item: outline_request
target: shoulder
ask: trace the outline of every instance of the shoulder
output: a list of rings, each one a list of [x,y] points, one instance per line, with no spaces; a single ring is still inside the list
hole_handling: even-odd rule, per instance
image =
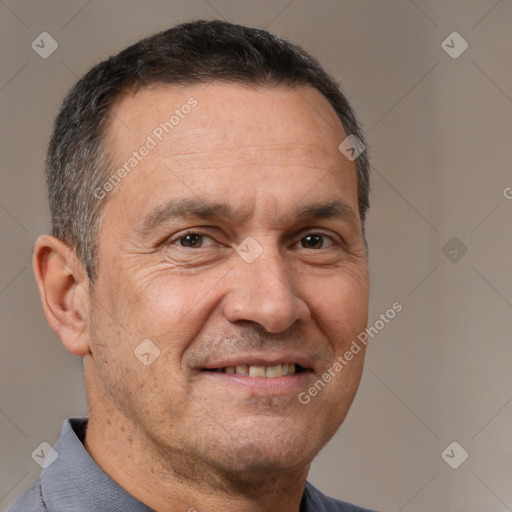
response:
[[[35,485],[26,490],[23,494],[21,494],[8,510],[8,512],[45,512],[48,510],[45,505],[42,497],[40,481],[38,481]]]
[[[311,484],[307,481],[304,493],[303,505],[301,507],[301,512],[376,512],[346,502],[329,497],[325,495]]]

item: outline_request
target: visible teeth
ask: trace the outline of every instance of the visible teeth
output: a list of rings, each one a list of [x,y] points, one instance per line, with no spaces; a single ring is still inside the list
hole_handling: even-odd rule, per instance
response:
[[[248,365],[238,365],[236,367],[235,366],[236,374],[247,375],[249,370],[249,369]]]
[[[278,365],[266,367],[265,372],[265,377],[270,378],[279,377],[283,375],[282,370],[282,366],[283,365],[279,364]]]
[[[254,377],[265,377],[265,366],[260,366],[252,365],[250,366],[249,367],[249,376]]]
[[[295,364],[278,364],[273,366],[249,365],[238,365],[234,367],[227,367],[220,371],[230,374],[247,375],[251,377],[259,377],[274,378],[283,376],[287,376],[295,374],[296,368]]]

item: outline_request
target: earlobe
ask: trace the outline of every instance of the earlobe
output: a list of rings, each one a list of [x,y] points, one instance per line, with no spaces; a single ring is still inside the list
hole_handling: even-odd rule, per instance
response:
[[[87,318],[89,299],[89,284],[87,275],[74,250],[62,241],[50,235],[42,235],[37,240],[34,248],[33,261],[33,268],[47,321],[57,334],[68,351],[78,356],[83,356],[90,353],[87,324]]]

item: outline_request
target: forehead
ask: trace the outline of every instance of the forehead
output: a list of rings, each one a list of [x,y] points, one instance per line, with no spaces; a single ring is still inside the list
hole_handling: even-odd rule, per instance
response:
[[[312,87],[263,86],[259,87],[214,82],[189,86],[152,85],[123,95],[112,110],[109,138],[114,145],[137,145],[140,135],[154,133],[158,139],[159,126],[167,122],[172,125],[171,132],[164,131],[161,135],[175,143],[176,151],[186,150],[186,145],[176,144],[185,136],[196,134],[198,138],[207,137],[209,142],[217,139],[223,143],[246,141],[246,130],[251,130],[251,139],[266,144],[272,143],[281,126],[295,124],[293,131],[280,134],[279,142],[299,143],[315,139],[317,143],[325,142],[324,149],[329,148],[331,140],[324,140],[327,133],[338,138],[343,129],[333,109],[323,95]]]
[[[293,200],[294,194],[303,195],[308,189],[340,190],[353,209],[357,210],[356,176],[354,163],[343,157],[337,148],[346,136],[341,123],[327,100],[316,90],[310,87],[251,87],[220,83],[209,83],[183,87],[161,85],[144,88],[123,97],[112,110],[106,137],[108,150],[115,163],[115,170],[126,168],[111,201],[115,205],[130,203],[130,211],[147,209],[170,196],[214,196],[251,205],[257,194],[264,195],[265,191],[281,194],[282,200]]]

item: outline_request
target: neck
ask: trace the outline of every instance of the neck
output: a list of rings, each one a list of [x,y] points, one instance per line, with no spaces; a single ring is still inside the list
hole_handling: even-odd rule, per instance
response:
[[[119,411],[104,392],[88,388],[89,403],[95,405],[90,411],[84,446],[94,460],[107,475],[131,495],[157,512],[218,510],[238,512],[242,510],[249,512],[298,512],[309,467],[305,467],[285,473],[268,471],[262,472],[228,473],[198,460],[183,452],[162,448],[147,437],[136,424]]]

